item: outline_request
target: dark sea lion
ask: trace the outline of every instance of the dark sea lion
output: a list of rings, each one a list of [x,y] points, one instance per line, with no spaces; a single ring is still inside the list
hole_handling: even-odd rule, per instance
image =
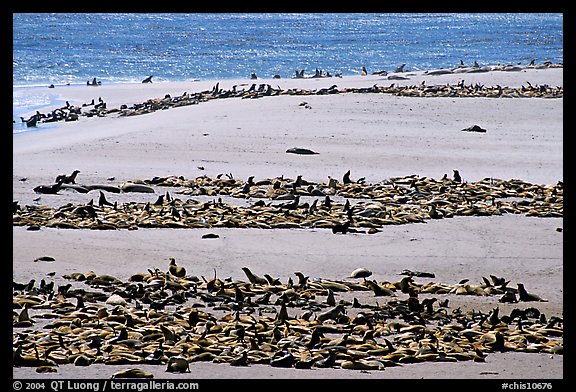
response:
[[[462,181],[462,179],[458,170],[453,170],[453,181],[461,183]]]
[[[152,75],[148,77],[143,80],[142,79],[142,83],[152,83],[152,79],[153,75]]]
[[[471,132],[478,132],[485,133],[486,131],[486,129],[484,129],[477,125],[473,125],[473,126],[463,129],[460,131]]]
[[[81,172],[78,170],[74,170],[69,176],[62,174],[57,176],[55,181],[57,182],[62,179],[62,183],[65,184],[73,184],[77,183],[75,182],[77,175]]]
[[[119,187],[111,185],[103,184],[91,184],[89,185],[83,185],[83,188],[84,187],[90,191],[95,190],[101,190],[113,193],[120,193],[121,189]]]
[[[302,155],[307,155],[320,154],[312,150],[304,148],[300,148],[294,147],[296,148],[291,148],[286,150],[286,153],[290,153]]]
[[[89,191],[89,189],[88,189],[83,186],[75,184],[69,184],[63,183],[61,187],[61,189],[68,189],[73,190],[80,193],[88,193]]]
[[[295,359],[293,355],[288,351],[280,351],[276,353],[275,353],[273,357],[270,361],[270,366],[274,367],[287,368],[291,368],[295,363]]]
[[[32,189],[35,193],[44,194],[56,194],[60,190],[62,185],[62,181],[60,179],[60,181],[52,185],[40,185]]]
[[[351,221],[346,221],[345,223],[341,224],[335,224],[332,228],[333,235],[334,234],[340,233],[345,234],[348,232]]]
[[[352,182],[350,178],[350,170],[349,170],[344,174],[343,179],[343,183],[346,184],[352,183]]]
[[[527,302],[547,302],[547,300],[543,299],[537,295],[529,293],[526,291],[524,286],[521,282],[517,284],[518,290],[518,296],[520,301]]]

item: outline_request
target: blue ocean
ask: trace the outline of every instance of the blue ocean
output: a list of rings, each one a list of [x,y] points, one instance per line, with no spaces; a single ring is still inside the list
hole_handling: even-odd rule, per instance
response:
[[[146,13],[126,14],[103,13],[31,14],[13,14],[13,88],[67,84],[83,84],[95,78],[103,83],[141,82],[146,77],[154,75],[153,82],[192,80],[219,80],[233,78],[249,78],[252,73],[262,78],[279,75],[283,78],[293,77],[296,70],[305,69],[308,76],[317,68],[332,74],[357,75],[364,64],[369,71],[392,70],[404,63],[407,71],[454,67],[462,61],[467,65],[527,64],[534,58],[538,64],[547,61],[563,63],[563,14],[552,13],[470,14],[394,14],[352,13],[323,14],[319,13],[293,14],[272,13],[268,14],[250,13],[150,14]],[[14,115],[51,102],[56,96],[48,93],[31,101],[14,103]]]

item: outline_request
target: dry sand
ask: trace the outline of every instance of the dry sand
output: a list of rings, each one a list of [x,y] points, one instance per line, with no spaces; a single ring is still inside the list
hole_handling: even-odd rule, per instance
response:
[[[31,188],[53,182],[56,175],[79,169],[78,182],[103,183],[115,176],[113,183],[171,175],[191,177],[229,173],[240,179],[301,175],[310,181],[326,181],[328,176],[339,178],[349,169],[353,179],[365,177],[367,182],[377,182],[390,177],[414,174],[437,178],[457,168],[466,182],[489,177],[505,179],[516,178],[539,184],[553,184],[563,180],[563,99],[507,98],[414,98],[377,94],[340,94],[321,96],[285,96],[256,99],[222,99],[130,118],[82,118],[77,122],[46,126],[13,136],[13,199],[25,204],[60,206],[68,202],[83,203],[95,198],[94,193],[82,194],[64,190],[60,195],[36,195]],[[334,235],[328,230],[288,230],[214,229],[221,237],[215,240],[200,239],[208,230],[142,229],[135,231],[77,231],[44,228],[36,232],[13,227],[13,280],[42,279],[47,272],[56,271],[55,283],[64,283],[62,275],[75,271],[113,274],[121,278],[155,266],[165,269],[168,257],[174,257],[194,275],[211,276],[215,267],[220,275],[243,279],[242,266],[287,280],[297,269],[313,277],[342,279],[360,265],[374,271],[375,280],[395,280],[403,269],[435,272],[437,282],[454,283],[465,278],[477,283],[490,274],[503,276],[550,300],[537,306],[548,316],[563,316],[563,233],[563,219],[503,215],[492,217],[460,217],[419,224],[386,227],[376,235]],[[238,378],[306,378],[563,379],[563,356],[539,354],[505,353],[489,355],[485,363],[414,364],[368,373],[335,369],[304,371],[257,365],[238,369],[225,364],[192,364],[190,379]],[[526,83],[563,86],[563,69],[429,76],[414,72],[407,81],[390,81],[378,76],[293,80],[258,80],[285,88],[360,87],[392,84],[439,84],[464,82],[516,87]],[[110,108],[161,97],[211,89],[215,81],[99,86],[58,86],[53,90],[75,106],[102,96]],[[13,368],[14,378],[107,378],[120,368],[94,365],[86,368],[62,365],[57,374],[37,375],[32,368]],[[497,298],[451,298],[451,307],[488,310],[498,305],[506,312],[512,307],[497,302]],[[155,200],[158,195],[110,194],[108,200]],[[307,156],[284,153],[290,147],[306,147],[320,154]],[[142,366],[160,378],[173,377],[162,368]],[[484,133],[460,132],[475,123],[488,130]],[[219,81],[223,89],[252,80]],[[57,258],[53,263],[32,262],[44,254]],[[32,94],[34,89],[15,92]],[[306,100],[310,110],[299,104]]]

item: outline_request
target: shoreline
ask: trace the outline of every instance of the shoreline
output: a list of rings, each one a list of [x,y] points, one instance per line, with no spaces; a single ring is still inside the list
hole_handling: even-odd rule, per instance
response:
[[[557,74],[563,72],[563,66],[559,65],[547,68],[537,67],[516,67],[508,71],[491,66],[481,67],[486,69],[479,73],[471,67],[467,67],[468,72],[455,72],[445,73],[451,70],[434,70],[393,73],[382,75],[376,74],[321,77],[288,78],[284,79],[265,78],[249,79],[234,78],[211,80],[203,80],[199,79],[175,81],[165,81],[148,83],[126,82],[113,83],[97,86],[89,86],[81,84],[65,85],[57,85],[51,88],[38,85],[28,86],[13,86],[13,96],[24,96],[35,93],[42,97],[53,96],[50,103],[42,105],[20,106],[17,111],[13,109],[13,119],[17,122],[19,116],[29,117],[37,111],[49,111],[61,107],[65,101],[70,101],[72,105],[79,106],[88,102],[98,96],[114,94],[110,91],[124,91],[128,89],[134,90],[131,94],[126,92],[123,101],[110,101],[110,107],[118,107],[124,104],[130,105],[150,99],[163,98],[161,87],[171,95],[179,95],[183,91],[191,92],[204,91],[211,88],[218,83],[223,88],[229,89],[231,85],[245,86],[255,83],[265,83],[284,88],[325,88],[333,84],[348,86],[368,87],[376,84],[406,86],[418,84],[426,82],[430,85],[443,85],[457,77],[457,81],[464,80],[468,83],[486,84],[488,80],[493,80],[493,85],[500,85],[502,80],[508,79],[504,75],[518,73],[528,73],[533,79],[526,82],[539,86],[542,71],[551,71]],[[508,87],[520,87],[517,85],[502,85]],[[89,95],[88,91],[99,93]],[[453,68],[457,70],[464,68]]]

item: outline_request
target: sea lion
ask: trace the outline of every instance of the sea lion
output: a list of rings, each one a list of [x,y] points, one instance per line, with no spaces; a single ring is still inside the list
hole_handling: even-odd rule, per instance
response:
[[[458,170],[453,170],[453,181],[461,183],[462,181],[462,179]]]
[[[304,148],[300,148],[294,147],[296,148],[290,148],[286,150],[286,153],[290,153],[302,155],[307,155],[320,154],[312,150]]]
[[[525,290],[524,285],[521,283],[517,283],[519,300],[525,302],[547,302],[547,300],[543,299],[537,295],[529,293]]]
[[[268,280],[264,278],[253,273],[252,272],[248,267],[242,267],[242,269],[251,283],[253,284],[266,285],[268,284]]]
[[[461,131],[470,132],[478,132],[485,133],[486,131],[486,129],[484,129],[477,125],[474,125],[467,128],[461,130]]]
[[[29,127],[36,127],[37,125],[37,123],[40,119],[40,117],[36,115],[34,115],[27,119],[27,120],[22,117],[20,117],[22,121],[22,122],[26,123],[26,126]]]
[[[352,278],[364,278],[368,277],[372,275],[372,272],[368,270],[365,268],[357,268],[351,273],[349,277]]]
[[[122,191],[119,187],[111,185],[105,184],[92,184],[88,185],[82,185],[82,186],[90,191],[95,190],[101,190],[113,193],[119,193]]]
[[[453,72],[453,71],[449,69],[435,69],[437,70],[433,70],[425,71],[425,74],[430,75],[435,75],[452,74]]]
[[[121,191],[126,193],[130,192],[149,193],[155,193],[154,189],[151,187],[143,184],[139,184],[133,183],[127,182],[129,183],[125,183],[120,186]]]
[[[350,170],[349,170],[344,174],[343,178],[343,182],[344,184],[348,184],[352,183],[351,179],[350,178]]]
[[[332,228],[332,233],[335,234],[340,233],[345,234],[348,232],[351,222],[349,221],[344,222],[346,223],[339,224],[335,224]]]
[[[67,184],[63,183],[61,187],[62,190],[67,189],[73,190],[79,193],[88,193],[89,191],[89,189],[88,189],[83,186],[76,184]]]
[[[146,372],[140,369],[134,368],[130,369],[129,369],[116,372],[111,376],[112,379],[123,378],[154,378],[154,374]]]
[[[175,259],[171,257],[168,259],[170,260],[169,269],[170,274],[177,277],[185,277],[186,273],[186,272],[185,268],[177,265]]]
[[[143,80],[142,79],[142,83],[152,83],[152,79],[153,75],[152,75],[148,77]]]
[[[168,372],[179,373],[183,373],[190,372],[189,365],[188,361],[183,357],[181,356],[174,356],[169,359],[166,370]]]
[[[57,194],[57,192],[61,189],[62,183],[62,179],[54,184],[50,185],[40,185],[32,189],[35,193],[44,194]]]
[[[248,355],[248,350],[244,350],[243,352],[236,357],[230,361],[230,365],[233,366],[248,366],[248,358],[247,353]]]
[[[394,292],[391,290],[387,288],[381,286],[377,284],[378,283],[374,280],[366,280],[366,281],[374,293],[375,296],[394,296]]]
[[[275,353],[273,357],[270,361],[270,366],[274,367],[287,368],[291,368],[295,363],[295,359],[292,353],[288,351],[280,351],[276,353]]]
[[[63,174],[57,176],[55,180],[55,182],[59,182],[57,181],[62,180],[62,183],[65,184],[73,184],[77,183],[75,182],[77,175],[81,172],[78,170],[74,170],[71,175],[68,176]]]
[[[104,193],[101,191],[100,190],[98,203],[99,207],[108,206],[114,206],[114,204],[108,201],[107,200]]]
[[[328,310],[317,315],[316,320],[320,321],[318,322],[323,322],[327,320],[335,320],[341,315],[345,313],[345,309],[344,305],[340,304],[339,304],[334,307]]]

